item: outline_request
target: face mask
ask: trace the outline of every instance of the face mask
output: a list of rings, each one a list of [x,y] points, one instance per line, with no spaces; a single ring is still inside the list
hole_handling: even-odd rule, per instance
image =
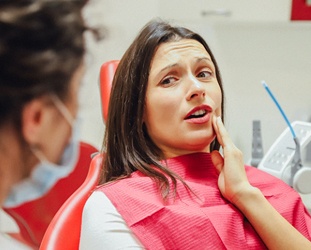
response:
[[[71,173],[75,166],[79,155],[79,130],[81,121],[78,117],[75,121],[67,108],[57,96],[53,95],[51,97],[55,105],[72,127],[72,133],[70,141],[65,149],[59,164],[53,163],[47,160],[43,153],[38,150],[33,150],[33,152],[40,161],[34,168],[31,174],[31,176],[12,187],[9,195],[4,204],[4,207],[15,207],[23,203],[39,198],[48,192],[58,180],[67,176]]]

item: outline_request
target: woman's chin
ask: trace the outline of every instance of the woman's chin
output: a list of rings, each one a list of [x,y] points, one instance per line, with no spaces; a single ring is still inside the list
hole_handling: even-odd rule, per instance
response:
[[[192,152],[209,152],[210,150],[209,151],[210,147],[210,143],[211,144],[213,140],[209,139],[210,140],[197,140],[196,143],[192,143],[189,145],[188,146],[188,150]]]

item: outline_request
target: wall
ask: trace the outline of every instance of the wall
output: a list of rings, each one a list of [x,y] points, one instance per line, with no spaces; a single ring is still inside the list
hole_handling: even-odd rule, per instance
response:
[[[308,41],[311,37],[311,24],[293,23],[237,23],[219,23],[214,25],[216,37],[217,56],[222,72],[226,97],[226,122],[230,133],[237,146],[243,150],[246,160],[250,158],[251,152],[252,120],[260,120],[262,124],[262,134],[265,153],[282,131],[286,128],[286,124],[280,113],[261,84],[261,80],[265,80],[281,104],[290,121],[311,119],[311,101],[309,94],[311,81],[310,77],[311,61],[311,48]]]

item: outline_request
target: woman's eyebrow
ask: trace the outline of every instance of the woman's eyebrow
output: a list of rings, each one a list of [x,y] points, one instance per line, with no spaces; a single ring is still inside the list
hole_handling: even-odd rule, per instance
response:
[[[179,65],[178,63],[172,63],[174,64],[170,64],[161,69],[157,74],[158,75],[164,71],[171,68],[175,67]],[[208,61],[209,63],[213,63],[211,59],[211,58],[204,56],[202,57],[197,57],[196,60],[197,62],[204,61]]]
[[[196,60],[198,62],[203,61],[207,61],[212,62],[211,58],[207,57],[203,56],[205,57],[197,57]]]
[[[168,69],[172,68],[179,65],[177,64],[179,63],[175,63],[168,65],[161,69],[158,73],[159,74]]]

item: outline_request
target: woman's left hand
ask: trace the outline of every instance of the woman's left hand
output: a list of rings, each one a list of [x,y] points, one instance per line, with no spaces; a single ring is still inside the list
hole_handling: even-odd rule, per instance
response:
[[[223,149],[223,156],[217,151],[211,152],[211,157],[214,165],[219,173],[218,185],[221,192],[224,197],[234,204],[237,204],[244,193],[249,191],[254,188],[249,183],[246,173],[244,165],[242,152],[235,146],[230,137],[222,122],[220,117],[213,117],[213,126],[216,133],[217,138]]]

